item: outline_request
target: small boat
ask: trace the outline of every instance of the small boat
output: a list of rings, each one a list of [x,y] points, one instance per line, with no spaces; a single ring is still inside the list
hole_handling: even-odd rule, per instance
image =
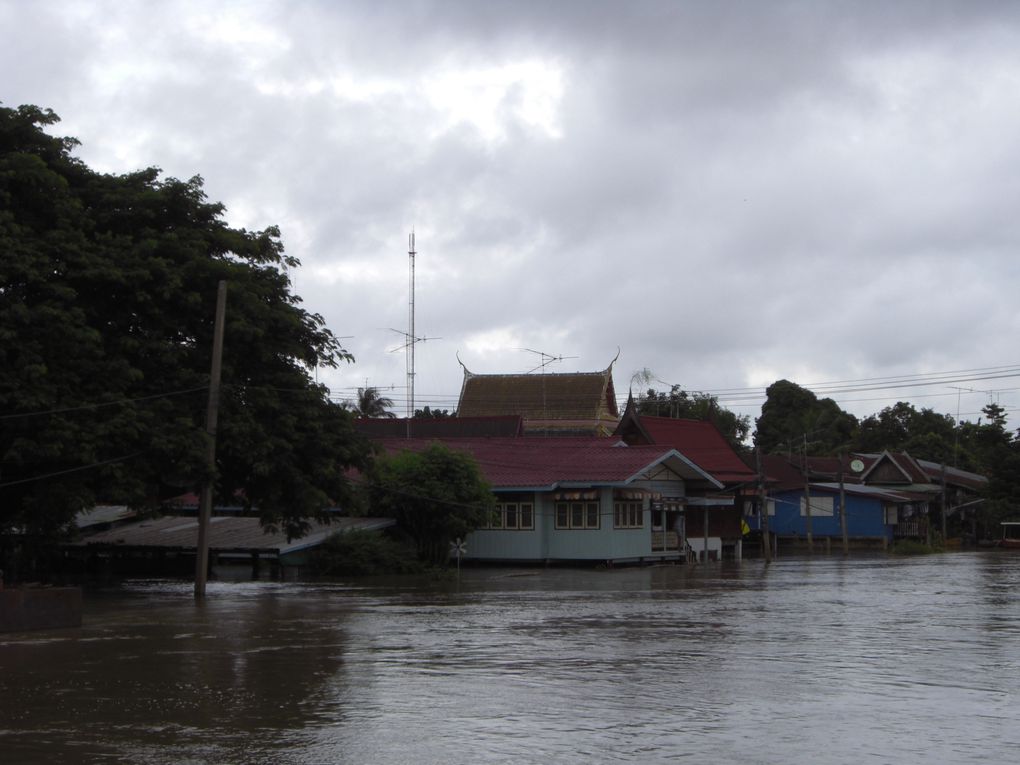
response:
[[[1008,549],[1020,549],[1020,521],[1006,521],[1001,523],[1003,531],[999,546]]]

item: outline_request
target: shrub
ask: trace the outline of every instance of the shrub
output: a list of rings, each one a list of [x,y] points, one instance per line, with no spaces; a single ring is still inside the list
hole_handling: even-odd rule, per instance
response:
[[[417,558],[414,547],[406,543],[402,543],[378,532],[353,530],[332,534],[316,551],[312,560],[313,571],[321,575],[355,576],[419,573],[424,568]]]

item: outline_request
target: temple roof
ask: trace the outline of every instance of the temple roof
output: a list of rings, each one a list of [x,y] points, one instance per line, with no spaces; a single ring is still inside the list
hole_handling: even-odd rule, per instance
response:
[[[611,366],[599,372],[550,373],[538,374],[475,374],[464,368],[464,377],[457,412],[457,417],[487,417],[516,415],[525,419],[525,430],[546,429],[550,430],[611,431],[619,417]]]

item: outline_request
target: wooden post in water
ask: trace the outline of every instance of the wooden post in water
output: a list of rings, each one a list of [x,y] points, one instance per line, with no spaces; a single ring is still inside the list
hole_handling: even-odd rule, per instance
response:
[[[942,544],[946,546],[947,540],[947,495],[946,472],[946,465],[942,462],[940,471],[941,483],[941,522]]]
[[[703,518],[704,525],[704,561],[706,564],[709,560],[708,540],[709,542],[709,507],[706,505],[704,509],[704,520]]]
[[[766,563],[770,563],[772,559],[772,550],[769,531],[768,512],[767,498],[765,484],[765,478],[762,465],[761,452],[760,447],[756,447],[756,464],[758,476],[759,511],[760,515],[759,520],[763,543],[763,549]]]
[[[209,549],[208,532],[211,514],[216,462],[216,438],[219,402],[227,281],[221,280],[218,285],[210,379],[208,395],[206,435],[207,447],[206,452],[208,477],[202,488],[200,498],[198,535],[196,559],[195,598],[200,599],[205,597],[208,568]]]

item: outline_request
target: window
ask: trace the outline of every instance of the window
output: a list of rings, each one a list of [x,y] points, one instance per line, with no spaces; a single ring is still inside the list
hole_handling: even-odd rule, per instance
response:
[[[614,528],[641,528],[643,525],[643,506],[641,501],[616,501],[614,504]]]
[[[534,530],[534,507],[532,502],[498,502],[489,522],[484,528],[514,530]]]
[[[572,502],[556,502],[556,529],[599,529],[599,503],[595,501],[574,501]]]
[[[810,501],[811,513],[812,517],[833,517],[833,497],[829,496],[822,497],[818,496],[811,496]],[[806,508],[805,497],[800,497],[800,516],[806,516]]]

